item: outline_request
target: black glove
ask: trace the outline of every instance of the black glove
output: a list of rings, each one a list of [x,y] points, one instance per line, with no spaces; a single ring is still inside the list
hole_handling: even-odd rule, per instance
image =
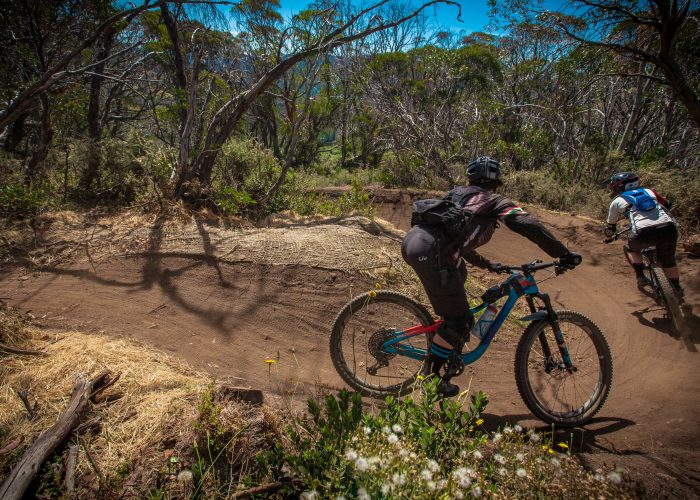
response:
[[[563,256],[559,260],[559,265],[566,269],[573,269],[582,262],[582,257],[578,253],[569,252]]]
[[[489,262],[487,269],[491,272],[496,273],[502,272],[503,271],[503,267],[501,263],[495,262]]]
[[[610,238],[615,235],[616,229],[616,224],[607,224],[604,230],[604,235],[609,238]]]

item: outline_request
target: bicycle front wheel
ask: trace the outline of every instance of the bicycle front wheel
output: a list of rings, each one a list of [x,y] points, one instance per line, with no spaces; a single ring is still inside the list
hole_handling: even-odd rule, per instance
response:
[[[376,397],[384,397],[388,395],[402,395],[409,392],[424,361],[386,352],[381,347],[395,332],[419,325],[427,326],[433,324],[433,319],[424,306],[401,293],[389,291],[376,291],[360,295],[345,305],[336,318],[330,338],[330,352],[333,363],[340,376],[354,389],[367,396]],[[417,335],[402,341],[402,345],[418,348],[425,350],[428,340],[425,335]]]
[[[661,298],[666,309],[670,319],[677,334],[682,334],[683,318],[675,292],[674,292],[670,283],[661,269],[654,264],[651,269],[652,278],[657,284]]]
[[[545,320],[533,322],[526,329],[518,345],[515,361],[515,373],[517,385],[522,398],[532,413],[544,421],[566,427],[580,426],[590,421],[603,405],[610,391],[613,373],[612,360],[608,344],[598,326],[584,315],[571,311],[557,311],[558,321],[574,368],[571,372],[565,367],[550,323]]]

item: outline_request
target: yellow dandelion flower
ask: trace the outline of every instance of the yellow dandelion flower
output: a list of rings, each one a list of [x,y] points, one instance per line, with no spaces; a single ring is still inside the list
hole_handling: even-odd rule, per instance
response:
[[[483,424],[484,420],[480,418],[476,420],[476,425],[478,426]]]
[[[553,454],[555,453],[553,449],[550,448],[547,450],[549,454]]]
[[[567,443],[562,442],[558,443],[558,446],[564,449],[568,449],[570,447],[566,444]]]
[[[375,289],[380,290],[382,287],[381,283],[376,283],[375,285]]]
[[[421,374],[418,374],[417,376],[417,380],[420,381],[421,381],[425,380],[425,376]]]
[[[265,359],[265,363],[269,364],[270,365],[278,363],[276,359],[268,358],[269,359]]]
[[[369,295],[370,298],[375,298],[377,295],[376,291],[372,291],[374,290],[370,291],[368,295]]]

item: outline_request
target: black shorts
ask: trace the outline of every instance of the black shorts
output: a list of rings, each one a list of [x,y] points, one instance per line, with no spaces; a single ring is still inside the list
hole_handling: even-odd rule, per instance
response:
[[[442,231],[432,226],[416,225],[406,235],[402,244],[402,255],[405,261],[415,270],[436,313],[445,319],[456,330],[464,333],[465,338],[474,321],[470,311],[464,286],[467,275],[466,267],[463,260],[456,264],[450,261],[449,256],[440,254],[440,247],[445,244],[445,237]]]
[[[642,229],[639,233],[635,234],[628,240],[627,247],[631,251],[639,253],[644,249],[651,246],[656,246],[656,257],[658,262],[662,268],[669,268],[677,266],[675,257],[678,235],[676,224],[670,223],[653,227]]]

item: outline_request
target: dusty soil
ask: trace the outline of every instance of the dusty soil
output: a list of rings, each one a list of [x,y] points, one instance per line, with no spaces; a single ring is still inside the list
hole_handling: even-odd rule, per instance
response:
[[[48,258],[48,249],[64,249],[50,227],[41,229],[32,258],[41,268],[7,263],[0,268],[0,296],[9,305],[33,314],[41,325],[142,339],[220,377],[229,377],[272,393],[285,404],[295,405],[320,388],[344,387],[329,361],[327,342],[335,312],[353,295],[371,288],[383,271],[405,272],[398,256],[400,232],[358,218],[352,223],[331,220],[284,223],[269,229],[230,229],[204,223],[167,228],[158,221],[140,224],[140,231],[115,229],[116,224],[103,220],[91,230],[80,224],[64,224],[62,234],[71,229],[84,243],[84,251],[69,252],[61,258]],[[600,325],[609,341],[614,357],[614,379],[610,399],[591,425],[573,432],[573,443],[585,463],[594,468],[622,467],[645,484],[650,496],[693,498],[700,494],[700,386],[698,345],[700,336],[700,269],[697,262],[685,257],[681,263],[689,303],[695,310],[687,313],[693,329],[685,336],[675,338],[662,312],[636,290],[631,272],[624,266],[621,245],[602,245],[597,223],[584,218],[533,210],[567,244],[584,255],[585,263],[576,270],[542,285],[559,306],[583,312]],[[506,422],[542,426],[528,412],[517,392],[513,375],[514,337],[505,335],[461,378],[460,385],[489,393],[487,422],[494,426]],[[507,264],[547,257],[532,244],[503,227],[483,250],[484,255]],[[407,228],[411,194],[385,191],[377,199],[380,215],[402,230]],[[279,361],[273,365],[264,362],[268,357]],[[101,244],[89,243],[98,236]]]

